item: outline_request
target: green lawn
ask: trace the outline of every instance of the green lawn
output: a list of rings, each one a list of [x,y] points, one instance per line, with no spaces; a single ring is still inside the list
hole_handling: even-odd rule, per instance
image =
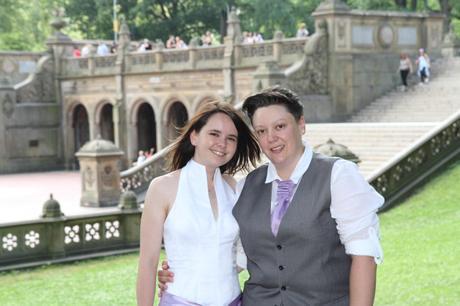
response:
[[[460,161],[442,175],[433,179],[430,183],[402,205],[385,213],[380,215],[383,246],[385,253],[384,263],[379,267],[376,300],[376,305],[460,305],[460,214]],[[135,284],[137,265],[137,254],[132,254],[76,263],[50,266],[25,271],[0,273],[0,306],[15,305],[26,306],[31,305],[69,305],[73,306],[86,305],[135,305]],[[244,272],[239,279],[243,280],[248,276]]]

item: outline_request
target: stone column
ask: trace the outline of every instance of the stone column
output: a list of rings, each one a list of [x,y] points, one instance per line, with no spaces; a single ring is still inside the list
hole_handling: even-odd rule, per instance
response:
[[[64,18],[65,18],[64,9],[60,8],[55,10],[53,13],[54,17],[50,23],[54,33],[47,39],[46,44],[48,48],[48,52],[52,55],[53,59],[54,71],[53,75],[54,81],[54,95],[57,103],[60,107],[61,117],[61,122],[60,133],[58,141],[58,149],[59,147],[58,155],[60,159],[67,161],[71,159],[71,154],[74,152],[67,152],[65,149],[65,144],[64,140],[67,134],[71,132],[66,129],[69,125],[67,122],[67,117],[65,111],[65,103],[61,89],[60,82],[58,78],[59,75],[63,75],[63,68],[61,64],[61,58],[66,57],[72,57],[73,43],[70,37],[62,33],[62,29],[66,27],[67,23]],[[71,163],[67,163],[67,167],[69,167]]]
[[[336,120],[341,120],[346,117],[353,109],[353,59],[351,47],[351,22],[348,16],[350,9],[342,0],[324,0],[318,7],[312,15],[315,17],[315,25],[318,32],[322,28],[327,29],[328,39],[328,85],[329,93],[332,99],[332,112]]]
[[[240,22],[235,10],[233,8],[229,14],[227,21],[227,35],[224,39],[224,43],[225,47],[223,65],[224,87],[224,100],[230,103],[235,103],[236,91],[234,71],[233,67],[235,63],[235,44],[239,43],[241,37]]]
[[[116,86],[116,94],[115,96],[116,102],[113,106],[114,137],[117,148],[120,148],[126,152],[129,150],[128,146],[127,133],[123,133],[128,129],[128,115],[126,111],[127,106],[126,87],[124,73],[126,70],[126,66],[130,64],[126,61],[130,50],[130,34],[128,26],[125,20],[123,18],[119,34],[119,44],[117,50],[117,52],[115,82]],[[123,167],[127,166],[129,163],[125,155],[121,162]]]
[[[80,170],[82,182],[82,189],[81,206],[98,207],[117,206],[120,196],[120,178],[119,163],[124,153],[115,146],[112,142],[99,138],[85,144],[76,155],[80,163]]]

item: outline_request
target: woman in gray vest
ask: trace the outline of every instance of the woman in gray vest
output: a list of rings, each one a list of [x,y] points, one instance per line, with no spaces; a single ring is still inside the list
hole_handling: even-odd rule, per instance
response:
[[[379,240],[379,225],[376,213],[385,200],[368,183],[359,172],[354,163],[340,159],[327,157],[313,153],[312,148],[302,139],[305,129],[302,104],[294,92],[281,88],[272,88],[247,98],[242,107],[249,117],[254,128],[260,147],[269,160],[268,164],[262,166],[251,172],[242,183],[243,187],[233,213],[240,227],[240,236],[247,259],[247,267],[250,277],[244,285],[243,306],[275,305],[280,306],[320,305],[334,306],[357,305],[372,305],[375,291],[376,265],[384,259]],[[172,281],[168,272],[159,272],[160,282]]]
[[[243,306],[270,305],[294,306],[301,305],[372,305],[375,291],[376,263],[381,262],[383,256],[378,237],[378,219],[376,212],[385,200],[364,180],[354,163],[336,158],[330,158],[313,153],[308,143],[301,141],[305,128],[302,104],[293,92],[282,88],[273,88],[247,98],[242,109],[248,114],[263,152],[269,158],[269,163],[258,168],[247,176],[242,192],[233,210],[234,215],[240,227],[240,236],[247,258],[247,266],[250,276],[244,287]]]

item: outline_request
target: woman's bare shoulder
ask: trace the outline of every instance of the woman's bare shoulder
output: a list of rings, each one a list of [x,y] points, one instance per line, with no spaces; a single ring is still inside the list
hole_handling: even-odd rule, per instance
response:
[[[154,195],[155,198],[160,199],[167,199],[171,197],[171,196],[175,196],[177,189],[178,184],[180,175],[180,170],[176,170],[174,171],[157,177],[152,180],[147,191],[146,198],[150,198]]]

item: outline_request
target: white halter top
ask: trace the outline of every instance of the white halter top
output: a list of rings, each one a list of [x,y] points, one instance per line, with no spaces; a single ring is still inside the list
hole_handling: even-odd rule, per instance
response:
[[[206,170],[204,166],[191,160],[181,170],[178,188],[175,201],[164,223],[164,242],[169,266],[174,275],[174,283],[168,283],[168,292],[172,294],[201,305],[226,306],[240,294],[240,290],[236,267],[236,251],[234,247],[239,231],[238,225],[232,214],[232,209],[236,199],[236,194],[223,179],[219,169],[214,172],[214,183],[218,206],[218,220],[214,218],[208,194]]]

